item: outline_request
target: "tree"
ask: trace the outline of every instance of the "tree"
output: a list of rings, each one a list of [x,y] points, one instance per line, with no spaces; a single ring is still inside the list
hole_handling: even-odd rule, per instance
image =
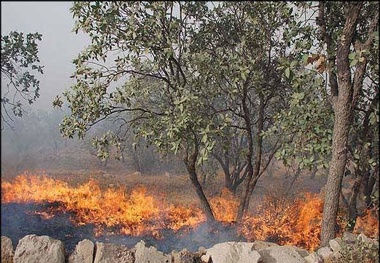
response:
[[[378,21],[379,17],[378,8],[378,3],[359,2],[341,3],[328,3],[320,2],[318,8],[319,12],[317,22],[320,28],[322,43],[326,44],[327,48],[327,55],[329,79],[331,90],[331,100],[334,113],[334,119],[332,145],[332,156],[329,167],[329,172],[327,180],[323,214],[321,238],[321,245],[324,246],[328,244],[329,240],[335,238],[335,230],[336,220],[339,204],[339,196],[347,159],[349,134],[352,123],[355,108],[363,90],[363,82],[365,78],[368,61],[367,58],[375,39],[375,33],[378,29]]]
[[[39,65],[38,50],[37,41],[41,41],[42,35],[38,33],[28,33],[25,37],[23,32],[12,31],[9,35],[1,36],[1,69],[2,81],[6,82],[2,89],[1,104],[3,110],[1,114],[2,121],[11,126],[10,122],[13,121],[12,112],[14,116],[22,117],[24,110],[22,101],[26,101],[31,105],[39,96],[40,84],[35,75],[38,73],[43,74],[43,66]]]
[[[85,2],[74,4],[71,10],[77,19],[77,30],[84,30],[92,39],[92,44],[75,59],[76,71],[73,76],[77,83],[64,94],[71,108],[71,114],[63,119],[61,132],[70,138],[76,134],[82,138],[91,127],[106,119],[121,121],[120,132],[107,134],[98,140],[99,147],[105,149],[108,144],[119,145],[124,138],[124,129],[132,129],[137,137],[157,146],[161,152],[181,154],[191,181],[200,199],[206,216],[210,221],[214,220],[213,212],[199,182],[197,171],[212,151],[216,143],[228,140],[228,129],[239,129],[246,144],[241,156],[244,169],[245,188],[241,196],[238,220],[242,219],[248,209],[250,198],[258,180],[273,157],[276,147],[275,141],[265,155],[262,133],[271,126],[274,113],[278,111],[288,94],[288,81],[283,76],[287,69],[279,67],[282,57],[295,55],[286,52],[287,42],[281,38],[281,30],[290,31],[288,26],[296,23],[292,8],[286,3],[267,3],[231,2],[219,3],[211,8],[212,3],[194,2],[114,2],[94,3]],[[55,105],[62,105],[62,100],[58,96]],[[232,147],[226,142],[225,147]],[[304,35],[307,40],[307,31]]]
[[[277,148],[276,142],[272,142],[272,147],[264,147],[263,133],[272,126],[273,117],[285,101],[290,87],[287,80],[283,77],[285,68],[280,68],[281,60],[294,56],[294,53],[286,53],[287,43],[281,36],[282,31],[289,31],[289,26],[295,23],[296,18],[291,7],[287,3],[237,2],[239,3],[223,2],[213,9],[210,13],[200,32],[196,51],[203,55],[198,67],[205,70],[201,72],[210,72],[214,79],[214,84],[217,88],[222,99],[219,106],[220,117],[229,121],[221,136],[225,136],[226,143],[221,146],[225,152],[232,152],[229,133],[232,128],[239,130],[245,140],[244,148],[240,157],[243,165],[244,189],[240,196],[240,201],[237,218],[239,222],[248,211],[250,199],[258,180],[265,170]],[[229,172],[225,166],[226,174]],[[265,154],[264,150],[269,150]]]
[[[200,21],[208,7],[205,3],[197,2],[76,2],[71,9],[75,18],[77,17],[76,30],[83,29],[92,39],[92,44],[75,59],[76,71],[73,77],[76,79],[76,84],[64,94],[71,108],[71,114],[63,119],[61,130],[64,135],[72,137],[76,134],[82,139],[88,130],[102,120],[111,118],[124,122],[120,127],[120,134],[109,133],[98,140],[97,144],[105,149],[108,144],[120,145],[124,129],[132,128],[136,136],[143,138],[147,142],[155,145],[164,153],[170,152],[181,154],[190,178],[203,207],[208,220],[213,221],[215,216],[199,182],[196,168],[207,156],[214,144],[211,134],[218,133],[223,127],[216,123],[210,108],[210,99],[218,97],[215,91],[206,89],[208,85],[207,79],[199,76],[199,72],[194,66],[193,60],[197,59],[197,54],[190,52],[193,36],[198,30],[198,25],[193,21]],[[63,104],[58,96],[54,103],[57,107]],[[110,87],[113,82],[114,87]]]
[[[368,178],[375,178],[367,175],[369,161],[376,168],[375,160],[367,157],[368,151],[378,155],[376,147],[367,147],[370,140],[370,145],[376,142],[368,132],[370,114],[374,123],[378,117],[375,108],[378,98],[378,3],[372,2],[351,3],[335,2],[320,2],[315,6],[310,3],[296,3],[297,8],[308,10],[306,19],[312,23],[312,19],[317,13],[316,24],[319,31],[311,32],[315,39],[309,43],[310,47],[302,50],[303,59],[289,61],[285,72],[295,90],[290,102],[290,106],[277,117],[277,124],[273,130],[280,132],[288,132],[288,140],[284,141],[278,154],[286,160],[290,157],[306,167],[316,164],[314,154],[317,154],[320,165],[329,167],[328,179],[326,184],[321,239],[321,245],[325,246],[335,235],[336,220],[341,192],[342,179],[347,169],[348,160],[347,155],[350,149],[355,159],[359,152],[363,153],[357,165],[356,173],[357,179],[350,200],[346,202],[349,209],[349,220],[354,220],[357,214],[356,209],[356,202],[360,183],[366,186],[367,195],[373,185],[373,179],[370,184]],[[303,39],[291,38],[291,42],[295,46],[302,44]],[[291,31],[298,32],[305,30],[304,26],[296,25]],[[360,129],[353,130],[353,123],[359,121]],[[315,69],[306,68],[304,64],[313,64]],[[358,176],[359,170],[363,175]],[[331,106],[325,105],[328,101]],[[317,83],[313,80],[313,74]]]
[[[247,175],[248,171],[246,168],[247,166],[247,162],[245,158],[245,151],[247,144],[247,139],[245,133],[239,129],[235,127],[227,127],[224,134],[215,146],[213,152],[211,153],[212,157],[216,159],[223,171],[225,178],[225,188],[235,194],[239,185],[241,185]]]

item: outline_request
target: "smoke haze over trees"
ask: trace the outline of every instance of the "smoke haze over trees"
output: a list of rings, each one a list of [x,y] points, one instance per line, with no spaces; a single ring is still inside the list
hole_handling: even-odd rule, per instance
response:
[[[74,152],[86,153],[103,170],[118,165],[124,169],[141,173],[187,173],[208,220],[215,221],[215,215],[207,195],[205,184],[217,172],[223,173],[226,188],[239,200],[235,221],[240,222],[248,212],[259,178],[269,175],[267,169],[273,162],[280,161],[298,171],[312,169],[327,178],[322,229],[322,244],[334,238],[338,208],[347,209],[350,231],[359,213],[360,195],[364,196],[365,207],[378,211],[379,151],[379,95],[378,2],[221,2],[217,4],[210,2],[76,2],[69,8],[75,22],[74,31],[90,38],[87,46],[71,57],[74,69],[64,91],[51,100],[58,109],[47,111],[31,109],[26,118],[15,122],[15,132],[2,134],[3,163],[12,164],[18,172],[31,166],[25,160],[42,155],[59,160],[65,154],[71,158],[82,161]],[[351,176],[355,182],[348,194],[341,191],[344,175]],[[34,162],[36,166],[43,161],[37,158]]]

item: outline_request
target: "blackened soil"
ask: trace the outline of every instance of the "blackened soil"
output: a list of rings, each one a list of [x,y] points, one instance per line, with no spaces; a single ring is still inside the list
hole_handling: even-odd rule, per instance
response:
[[[137,244],[140,240],[144,240],[147,246],[153,246],[162,252],[169,253],[174,250],[180,251],[185,248],[189,251],[194,252],[198,251],[199,247],[209,248],[218,243],[230,241],[244,241],[244,239],[237,236],[234,226],[226,226],[219,223],[212,224],[204,223],[193,229],[184,228],[176,232],[169,229],[165,229],[161,231],[161,238],[157,239],[150,236],[133,236],[110,234],[111,230],[106,235],[94,237],[94,225],[75,226],[70,220],[73,214],[61,212],[56,212],[52,218],[47,219],[35,212],[41,212],[48,211],[58,205],[54,203],[43,204],[7,203],[1,205],[1,235],[9,237],[12,241],[15,250],[20,239],[27,235],[34,234],[39,236],[46,235],[63,242],[67,254],[71,254],[78,242],[84,239],[88,239],[94,242],[104,242],[108,243],[121,244],[131,248]]]

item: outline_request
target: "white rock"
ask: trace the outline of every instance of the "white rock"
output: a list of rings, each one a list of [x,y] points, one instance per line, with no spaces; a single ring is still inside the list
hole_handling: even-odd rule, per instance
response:
[[[171,256],[172,254],[172,263],[191,263],[196,262],[196,254],[190,252],[185,249],[179,252],[173,251],[172,250]]]
[[[253,250],[253,243],[241,242],[226,242],[224,243],[220,243],[215,245],[211,248],[207,250],[206,254],[201,257],[202,261],[207,262],[211,259],[213,263],[232,263],[230,262],[239,263],[258,263],[260,259],[260,255],[257,251]]]
[[[64,251],[64,246],[62,241],[54,239],[48,236],[28,235],[20,239],[15,251],[14,259],[14,263],[30,263],[35,262],[63,263],[65,262]]]
[[[68,260],[68,263],[93,263],[94,257],[94,245],[92,241],[87,239],[86,239],[79,242],[78,243],[74,251],[70,256]]]
[[[313,252],[315,253],[312,253],[305,257],[304,258],[307,263],[321,263],[324,261],[316,254],[318,253]]]
[[[338,253],[342,248],[340,243],[337,241],[339,240],[333,239],[329,241],[329,245],[331,249],[334,253]]]
[[[172,259],[171,255],[167,255],[160,251],[159,251],[154,247],[146,247],[144,241],[141,241],[135,245],[135,263],[148,263],[146,262],[153,263],[171,263]]]
[[[305,263],[306,261],[297,251],[294,247],[290,246],[275,246],[267,248],[258,251],[260,254],[262,258],[262,262],[269,263]]]
[[[130,252],[127,247],[123,245],[120,245],[109,243],[96,242],[96,252],[95,256],[94,263],[134,263],[135,261],[134,254],[131,250]]]
[[[13,259],[14,253],[13,247],[11,239],[5,236],[1,236],[1,263],[13,263]]]
[[[271,242],[269,242],[256,240],[253,243],[253,248],[256,250],[260,250],[266,248],[275,246],[279,246],[278,244]]]
[[[317,250],[317,253],[324,261],[332,257],[333,255],[333,251],[328,247],[322,247]]]

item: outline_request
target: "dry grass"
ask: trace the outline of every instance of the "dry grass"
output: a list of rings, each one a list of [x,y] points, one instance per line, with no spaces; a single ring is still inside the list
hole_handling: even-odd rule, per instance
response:
[[[34,169],[29,171],[30,174],[45,174],[54,179],[58,179],[67,182],[72,186],[75,186],[86,183],[91,179],[95,179],[103,189],[124,186],[128,191],[139,186],[144,186],[151,194],[159,196],[164,196],[168,203],[185,205],[194,204],[199,204],[199,200],[187,174],[183,174],[168,176],[163,174],[151,175],[141,175],[130,169],[120,166],[120,162],[114,161],[110,162],[106,171],[102,170],[98,165],[93,165],[93,169],[89,168],[91,163],[99,164],[96,158],[90,161],[87,159],[86,168],[78,169],[76,165],[71,169],[65,169],[61,168],[53,169]],[[273,164],[267,174],[262,175],[257,184],[252,196],[250,210],[252,211],[260,204],[265,193],[270,192],[273,186],[276,186],[277,191],[285,191],[293,178],[292,170],[288,170],[279,164]],[[325,182],[325,177],[318,176],[314,179],[310,179],[308,174],[304,172],[296,181],[292,189],[295,193],[300,190],[318,193]],[[215,177],[208,181],[204,188],[207,196],[212,197],[220,194],[224,186],[224,176],[220,171]],[[3,180],[10,180],[20,173],[9,173],[1,175]],[[240,186],[237,191],[238,197],[243,191],[245,186]]]

